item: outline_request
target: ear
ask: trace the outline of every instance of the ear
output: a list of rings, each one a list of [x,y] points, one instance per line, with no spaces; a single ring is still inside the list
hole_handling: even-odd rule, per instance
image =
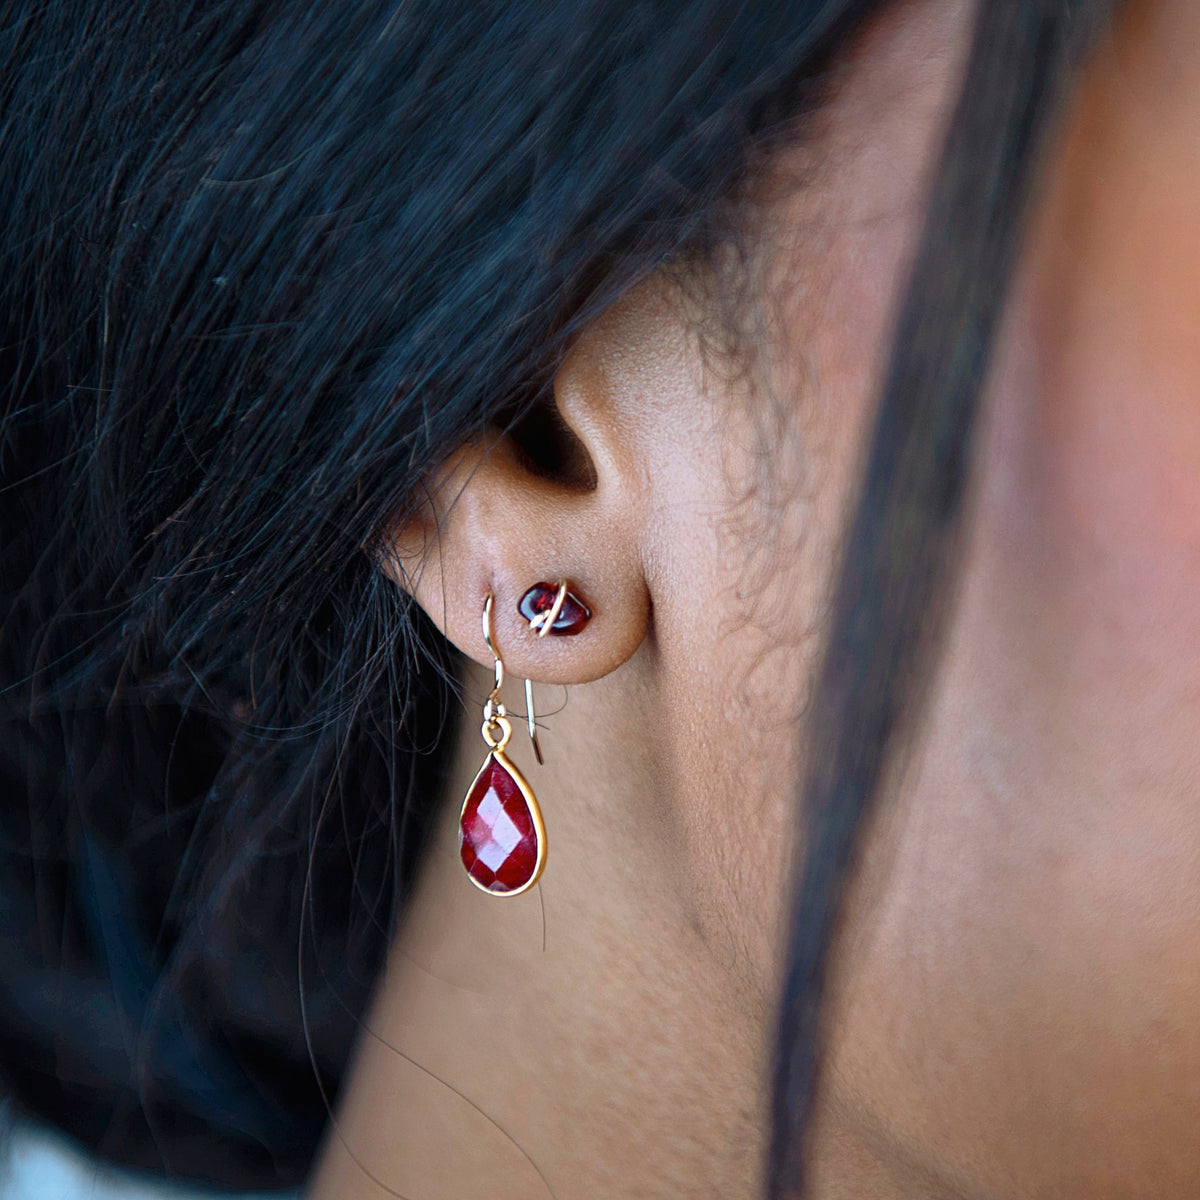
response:
[[[509,673],[548,683],[580,683],[603,677],[626,661],[646,637],[650,619],[650,597],[643,565],[640,521],[646,472],[616,406],[610,403],[603,371],[594,368],[592,354],[572,354],[555,379],[554,398],[515,429],[459,448],[429,480],[417,515],[391,533],[391,553],[381,565],[394,582],[412,594],[450,641],[467,656],[489,667],[493,661],[483,636],[481,619],[487,593],[493,593],[493,626],[497,648]],[[565,580],[592,615],[574,636],[540,636],[518,609],[522,598],[533,585]]]

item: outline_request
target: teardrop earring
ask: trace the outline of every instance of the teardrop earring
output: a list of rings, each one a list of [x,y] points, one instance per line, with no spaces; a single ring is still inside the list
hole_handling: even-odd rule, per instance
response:
[[[494,658],[494,686],[484,706],[481,733],[490,751],[466,794],[460,816],[460,855],[470,880],[489,895],[508,897],[522,894],[537,884],[546,862],[546,833],[540,809],[532,788],[504,752],[513,732],[500,694],[504,679],[504,664],[496,647],[492,619],[493,596],[490,590],[485,600],[482,619],[484,638]],[[534,745],[541,762],[540,746]],[[531,707],[530,728],[534,728]],[[532,691],[527,685],[527,700]]]

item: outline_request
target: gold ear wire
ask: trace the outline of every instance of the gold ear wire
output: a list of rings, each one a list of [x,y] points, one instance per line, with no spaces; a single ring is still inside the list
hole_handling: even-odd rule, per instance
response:
[[[503,715],[502,703],[500,699],[500,692],[504,679],[504,669],[503,662],[496,647],[492,617],[493,607],[493,593],[489,591],[485,599],[482,617],[482,627],[484,639],[494,659],[494,686],[490,698],[491,704],[499,706],[499,713]],[[527,678],[524,685],[525,689],[528,730],[538,764],[544,765],[544,756],[541,748],[537,730],[532,687],[532,681]],[[566,585],[563,583],[557,608],[561,610],[561,599],[565,595]],[[550,623],[558,616],[555,610]]]
[[[534,750],[539,765],[544,765],[544,757],[541,749],[536,726],[532,685],[532,681],[528,677],[525,681],[525,689],[528,731]]]
[[[492,621],[493,595],[490,589],[485,599],[482,617],[482,630],[485,641],[494,659],[494,674],[495,682],[491,698],[498,700],[504,677],[504,669],[502,660],[496,648]]]
[[[547,635],[562,611],[568,592],[568,582],[562,578],[559,582],[555,599],[550,609],[530,619],[530,627],[540,639]],[[539,765],[544,765],[544,759],[537,733],[532,686],[532,682],[526,678],[525,688],[528,730]]]

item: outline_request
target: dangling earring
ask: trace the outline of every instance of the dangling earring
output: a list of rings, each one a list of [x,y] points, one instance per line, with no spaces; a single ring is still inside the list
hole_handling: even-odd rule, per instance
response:
[[[482,736],[490,751],[466,794],[460,816],[460,855],[470,880],[489,895],[508,897],[519,895],[536,885],[546,862],[546,834],[541,812],[532,788],[504,753],[513,732],[500,693],[504,678],[504,666],[495,644],[492,617],[493,595],[489,591],[484,604],[482,622],[484,637],[494,659],[494,686],[483,708]],[[542,762],[530,704],[529,723],[538,758]],[[527,681],[526,694],[529,701],[532,690]]]

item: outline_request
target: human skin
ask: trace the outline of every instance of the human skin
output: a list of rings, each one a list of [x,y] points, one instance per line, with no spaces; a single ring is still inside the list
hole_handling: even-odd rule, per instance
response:
[[[555,379],[555,402],[596,476],[538,474],[503,440],[461,448],[430,485],[430,509],[396,533],[391,571],[471,660],[450,795],[386,972],[312,1190],[313,1197],[628,1200],[644,1197],[751,1197],[759,1193],[786,874],[805,713],[825,630],[829,584],[935,148],[960,69],[969,12],[958,0],[917,0],[877,19],[844,58],[840,88],[805,138],[765,167],[749,219],[753,257],[739,277],[739,336],[731,341],[704,279],[653,277],[583,333]],[[962,570],[924,711],[866,839],[828,994],[829,1056],[811,1139],[813,1197],[1164,1198],[1200,1195],[1200,388],[1200,6],[1178,0],[1130,5],[1076,88],[1043,176],[986,400]],[[478,618],[491,588],[513,710],[525,675],[537,679],[547,765],[536,767],[517,727],[511,753],[539,794],[549,833],[549,865],[537,892],[501,901],[473,889],[457,860],[457,806],[484,755],[477,715],[492,678]],[[515,610],[530,583],[570,577],[596,614],[579,637],[535,639]]]

